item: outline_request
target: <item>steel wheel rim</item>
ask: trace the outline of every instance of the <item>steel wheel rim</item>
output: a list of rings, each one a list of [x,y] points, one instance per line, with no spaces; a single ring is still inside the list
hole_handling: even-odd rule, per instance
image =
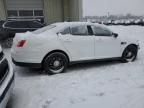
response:
[[[49,70],[53,72],[54,73],[58,73],[62,72],[62,71],[64,68],[64,62],[62,58],[57,56],[58,57],[53,57],[50,59],[49,66]]]
[[[127,50],[125,58],[128,62],[132,62],[134,60],[135,56],[136,56],[134,51],[130,50]]]

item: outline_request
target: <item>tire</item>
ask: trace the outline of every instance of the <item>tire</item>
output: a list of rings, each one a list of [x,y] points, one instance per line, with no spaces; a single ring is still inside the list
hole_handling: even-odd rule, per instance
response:
[[[7,39],[2,42],[2,46],[5,48],[11,48],[11,47],[13,43],[13,38],[9,38]]]
[[[68,59],[66,55],[62,53],[58,52],[54,52],[56,53],[53,53],[47,56],[45,59],[43,63],[43,67],[45,71],[46,72],[50,75],[62,73],[65,71],[68,65]]]
[[[138,48],[136,46],[132,45],[128,46],[124,51],[121,59],[123,61],[121,62],[128,63],[126,62],[131,62],[135,61],[135,60],[137,57]]]

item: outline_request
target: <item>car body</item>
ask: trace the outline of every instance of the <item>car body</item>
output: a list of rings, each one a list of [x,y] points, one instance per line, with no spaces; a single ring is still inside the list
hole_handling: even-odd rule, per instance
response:
[[[10,97],[11,93],[13,89],[14,83],[14,76],[13,69],[11,65],[7,60],[5,57],[1,47],[0,48],[0,108],[5,108]]]
[[[28,31],[33,31],[40,28],[44,27],[44,24],[41,23],[35,20],[29,20],[23,19],[25,20],[20,19],[22,20],[10,20],[3,22],[3,23],[0,28],[0,39],[3,40],[10,38],[13,38],[15,35],[15,33],[20,33]]]
[[[104,25],[96,24],[88,22],[63,22],[61,23],[56,23],[45,27],[41,29],[37,30],[33,32],[19,33],[15,36],[13,45],[12,50],[12,54],[13,62],[17,65],[21,66],[34,67],[45,67],[44,65],[48,58],[49,60],[51,56],[63,56],[60,60],[67,58],[65,59],[67,60],[63,61],[63,65],[65,62],[69,64],[85,61],[98,60],[114,58],[120,58],[122,57],[125,50],[128,46],[134,46],[136,50],[136,54],[137,56],[138,46],[139,45],[137,41],[131,41],[121,40],[121,38],[117,37],[118,35],[107,28]],[[59,64],[57,59],[57,61],[53,63],[55,66]],[[61,55],[57,54],[54,53],[61,53]],[[136,57],[132,60],[133,61]]]

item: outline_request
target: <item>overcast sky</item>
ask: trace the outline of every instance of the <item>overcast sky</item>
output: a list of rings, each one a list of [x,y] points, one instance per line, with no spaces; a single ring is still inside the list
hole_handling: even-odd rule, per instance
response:
[[[107,15],[108,12],[110,12],[110,14],[124,14],[129,13],[137,15],[144,15],[144,0],[83,0],[83,5],[84,7],[83,12],[84,16],[89,15],[97,15],[101,16],[102,15]]]

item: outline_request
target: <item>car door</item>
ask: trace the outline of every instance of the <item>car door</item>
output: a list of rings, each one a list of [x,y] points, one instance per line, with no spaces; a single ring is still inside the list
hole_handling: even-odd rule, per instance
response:
[[[91,26],[94,34],[95,40],[95,58],[98,59],[112,58],[119,57],[121,56],[120,49],[120,42],[119,38],[114,37],[112,32],[108,29],[104,27],[98,26]]]
[[[71,55],[73,61],[77,61],[86,60],[94,59],[94,36],[90,34],[89,35],[88,26],[86,25],[80,25],[76,26],[78,25],[74,26],[68,27],[67,28],[62,31],[64,32],[61,32],[61,34],[60,38],[64,46]]]

